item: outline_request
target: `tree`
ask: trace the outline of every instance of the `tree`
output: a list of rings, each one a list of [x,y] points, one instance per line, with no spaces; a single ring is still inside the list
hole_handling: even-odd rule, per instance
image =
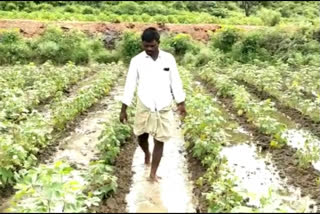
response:
[[[251,13],[254,6],[258,5],[261,2],[257,1],[240,1],[240,8],[244,9],[245,10],[245,14],[247,17],[250,16]]]

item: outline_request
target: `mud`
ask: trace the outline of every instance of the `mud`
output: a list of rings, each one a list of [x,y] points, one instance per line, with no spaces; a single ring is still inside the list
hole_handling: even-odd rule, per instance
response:
[[[320,122],[315,122],[311,120],[311,118],[303,114],[299,111],[293,108],[284,105],[275,97],[271,95],[264,91],[259,91],[255,86],[250,84],[243,81],[238,81],[238,82],[246,87],[251,94],[255,94],[258,98],[265,100],[266,99],[270,99],[275,103],[275,107],[282,113],[289,116],[291,120],[292,120],[297,124],[298,124],[300,129],[301,128],[308,130],[314,134],[315,136],[320,137]]]
[[[65,129],[61,132],[58,132],[54,133],[54,139],[55,139],[52,144],[48,145],[46,148],[39,151],[39,157],[40,163],[44,163],[44,162],[52,159],[52,155],[56,153],[58,151],[58,147],[61,141],[62,141],[68,137],[78,126],[80,126],[81,121],[82,121],[87,117],[90,112],[97,112],[102,110],[106,108],[108,104],[101,102],[99,102],[83,112],[72,121],[71,121],[67,124]],[[68,88],[68,93],[64,93],[63,98],[63,100],[67,99],[71,99],[78,94],[76,93],[83,88],[89,85],[97,75],[92,75],[87,77],[77,84],[73,85],[69,90]],[[50,102],[49,104],[42,106],[39,108],[39,112],[46,117],[49,118],[51,114],[50,107]],[[110,94],[109,96],[106,97],[110,97]]]
[[[298,160],[295,155],[297,149],[291,147],[287,145],[280,149],[272,149],[269,145],[271,138],[270,136],[260,133],[258,129],[254,125],[247,122],[245,116],[236,116],[235,118],[239,124],[247,130],[252,133],[253,140],[259,148],[260,152],[265,154],[270,152],[271,156],[271,159],[279,173],[279,174],[282,179],[286,178],[289,185],[292,185],[297,188],[300,188],[302,196],[310,195],[311,199],[315,200],[318,207],[320,206],[320,190],[319,185],[316,183],[320,176],[320,172],[314,169],[311,164],[307,169],[303,169],[298,166]],[[232,99],[223,97],[219,97],[220,100],[232,114],[237,115],[237,111],[233,108],[232,103]],[[217,97],[217,89],[198,78],[208,90],[209,91]]]
[[[275,212],[283,209],[287,212],[315,212],[316,210],[315,202],[308,196],[302,197],[299,189],[287,184],[286,179],[282,179],[279,175],[270,159],[270,153],[264,155],[260,155],[256,146],[252,141],[245,143],[223,148],[220,154],[226,156],[228,166],[233,172],[236,178],[236,184],[235,191],[240,194],[243,194],[243,198],[247,198],[246,206],[261,208],[260,211],[267,212]],[[268,203],[270,206],[261,202],[261,198],[268,198]]]
[[[90,108],[83,114],[76,118],[76,120],[72,121],[67,128],[56,142],[47,149],[41,153],[40,157],[42,163],[50,165],[59,160],[66,160],[71,166],[75,168],[73,175],[68,179],[74,179],[85,185],[87,185],[81,173],[85,173],[89,166],[91,160],[95,160],[98,159],[99,152],[96,146],[101,132],[104,128],[105,122],[109,121],[111,116],[117,109],[122,93],[122,85],[124,81],[124,76],[118,78],[117,86],[113,88],[109,94],[100,100]],[[124,170],[120,167],[120,174],[117,176],[123,177],[127,177],[127,175],[123,174]],[[125,185],[120,182],[119,186],[120,190]]]
[[[114,170],[115,168],[115,176],[119,179],[117,180],[118,186],[116,193],[111,195],[101,203],[99,207],[92,209],[96,212],[101,213],[126,213],[127,202],[126,201],[126,196],[129,192],[132,178],[133,177],[133,173],[131,169],[133,157],[135,151],[137,146],[135,137],[132,137],[130,141],[129,139],[126,144],[122,147],[119,155],[116,160]]]
[[[132,213],[139,212],[137,213],[154,212],[167,212],[171,213],[180,212],[187,212],[185,213],[195,212],[195,206],[194,208],[195,201],[192,193],[193,183],[190,179],[189,172],[187,169],[187,162],[185,158],[185,144],[181,129],[179,127],[179,120],[176,116],[176,120],[173,124],[175,133],[169,141],[164,143],[164,148],[163,155],[157,173],[162,178],[157,182],[153,183],[148,180],[151,167],[144,164],[144,154],[140,148],[137,149],[134,155],[132,169],[134,173],[132,186],[131,187],[130,192],[127,196],[128,205],[127,212]],[[153,152],[154,142],[152,136],[149,136],[149,151]]]
[[[194,184],[193,193],[197,200],[196,208],[196,212],[199,213],[207,213],[208,211],[208,205],[207,201],[205,197],[202,193],[209,192],[210,190],[210,186],[207,182],[202,185],[203,186],[195,185]],[[205,174],[206,170],[205,167],[202,166],[201,162],[197,159],[193,157],[191,151],[186,151],[188,152],[186,157],[188,161],[188,171],[190,172],[191,176],[191,180],[195,182],[201,177]]]
[[[7,187],[3,188],[0,188],[0,213],[4,213],[4,211],[7,207],[7,204],[5,203],[9,198],[13,193],[14,195],[15,189],[14,191],[13,187]]]
[[[97,22],[62,21],[49,21],[21,20],[16,19],[14,20],[0,20],[0,29],[18,29],[22,35],[28,37],[32,37],[40,35],[44,32],[49,25],[55,25],[59,27],[65,31],[70,31],[71,29],[75,29],[80,30],[87,33],[91,35],[97,33],[101,33],[108,34],[111,32],[117,34],[124,32],[126,30],[137,32],[142,32],[145,28],[153,26],[157,28],[160,32],[185,33],[191,35],[195,40],[209,41],[209,32],[214,32],[222,26],[215,24],[174,24],[140,23],[125,23],[127,22],[119,23]],[[239,25],[238,28],[248,31],[253,30],[260,29],[260,26],[249,26]]]

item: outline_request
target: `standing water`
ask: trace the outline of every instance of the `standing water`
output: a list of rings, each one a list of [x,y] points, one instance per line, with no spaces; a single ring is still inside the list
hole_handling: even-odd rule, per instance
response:
[[[195,212],[195,203],[192,191],[193,185],[189,178],[189,175],[187,169],[187,160],[185,159],[184,142],[180,129],[177,128],[175,136],[169,141],[164,144],[163,156],[160,163],[157,173],[161,178],[157,184],[157,182],[151,183],[148,179],[151,167],[144,164],[144,154],[140,147],[137,147],[133,159],[132,170],[134,174],[130,191],[126,198],[127,202],[127,211],[131,213],[136,212]],[[151,153],[154,145],[153,139],[150,135],[149,140],[149,147]]]

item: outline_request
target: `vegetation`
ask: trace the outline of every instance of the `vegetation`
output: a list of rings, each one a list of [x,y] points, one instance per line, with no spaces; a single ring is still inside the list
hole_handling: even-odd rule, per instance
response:
[[[239,1],[235,2],[201,1],[136,2],[106,1],[69,2],[59,1],[29,1],[21,2],[8,1],[0,3],[0,18],[17,19],[64,20],[161,23],[220,23],[222,28],[211,34],[208,42],[204,43],[193,40],[191,36],[183,33],[161,35],[160,48],[174,55],[180,65],[179,69],[187,95],[187,115],[183,124],[186,147],[193,157],[200,161],[206,173],[196,180],[196,185],[210,187],[203,193],[206,198],[209,212],[231,212],[242,211],[257,212],[273,203],[271,193],[261,200],[262,207],[248,207],[243,193],[236,188],[236,178],[226,164],[228,157],[221,157],[220,152],[231,139],[230,133],[235,129],[225,114],[219,109],[209,93],[195,83],[195,79],[200,80],[220,98],[227,98],[235,115],[257,129],[257,133],[270,138],[268,150],[291,146],[286,133],[296,124],[280,113],[271,97],[279,104],[290,109],[294,109],[318,127],[320,120],[320,77],[319,73],[320,57],[319,2],[283,2]],[[116,40],[114,47],[108,47],[102,34],[88,35],[79,31],[67,31],[50,27],[39,37],[23,38],[18,31],[0,31],[0,134],[0,188],[14,186],[17,191],[12,199],[9,211],[18,212],[86,212],[116,191],[118,186],[113,167],[123,144],[132,136],[132,127],[119,123],[118,112],[110,112],[111,117],[98,139],[99,159],[91,162],[88,169],[80,172],[67,162],[57,162],[52,165],[39,165],[38,154],[54,143],[71,122],[110,92],[119,77],[124,73],[131,58],[142,51],[139,33],[124,31]],[[298,161],[297,166],[307,169],[320,159],[316,134],[311,130],[302,143],[293,158]],[[259,30],[246,31],[233,26],[238,24],[249,25],[263,25]],[[85,78],[91,78],[86,88],[80,86]],[[270,210],[283,211],[278,204]],[[79,173],[79,179],[71,178],[74,172]],[[79,85],[77,89],[70,94],[70,88]]]
[[[79,114],[87,109],[99,100],[103,96],[109,92],[116,79],[124,70],[121,65],[112,64],[102,68],[101,72],[98,73],[93,84],[88,88],[83,89],[77,92],[76,96],[70,99],[61,99],[57,98],[51,106],[49,117],[36,111],[34,111],[30,114],[21,122],[17,124],[14,123],[10,120],[1,120],[1,133],[0,144],[1,150],[0,154],[1,158],[0,165],[0,186],[12,185],[15,181],[15,174],[20,169],[27,169],[37,163],[37,153],[51,144],[57,137],[57,133],[65,128],[67,123],[76,118]],[[65,68],[68,69],[72,68],[72,64]],[[8,109],[3,109],[1,113],[6,112]]]
[[[237,24],[266,25],[271,26],[283,23],[295,23],[299,22],[306,23],[318,23],[319,2],[306,2],[302,1],[294,2],[281,2],[273,1],[269,2],[253,1],[187,1],[183,2],[169,1],[156,2],[140,1],[142,2],[127,1],[123,2],[119,1],[105,1],[95,3],[91,1],[83,2],[77,2],[73,1],[69,2],[57,1],[53,2],[49,1],[32,1],[22,2],[6,1],[0,3],[0,18],[27,19],[54,20],[104,21],[115,22],[145,22],[152,23],[156,22],[167,23],[205,23],[228,24]]]

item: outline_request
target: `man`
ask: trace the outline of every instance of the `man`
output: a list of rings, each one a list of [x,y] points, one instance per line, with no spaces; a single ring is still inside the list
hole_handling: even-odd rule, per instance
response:
[[[141,37],[144,51],[132,58],[130,63],[125,85],[120,116],[120,120],[123,124],[127,119],[127,115],[126,110],[131,104],[137,84],[138,84],[136,114],[134,124],[134,133],[138,138],[138,142],[140,146],[145,154],[145,164],[149,165],[151,155],[149,151],[148,138],[150,133],[154,139],[154,151],[153,149],[150,177],[150,181],[158,181],[159,177],[155,175],[162,156],[164,142],[168,141],[172,135],[173,131],[174,117],[172,109],[173,96],[177,104],[177,108],[183,118],[186,114],[185,105],[185,94],[183,90],[182,82],[179,75],[175,59],[171,54],[161,50],[159,50],[160,36],[155,28],[150,27],[145,29]]]

